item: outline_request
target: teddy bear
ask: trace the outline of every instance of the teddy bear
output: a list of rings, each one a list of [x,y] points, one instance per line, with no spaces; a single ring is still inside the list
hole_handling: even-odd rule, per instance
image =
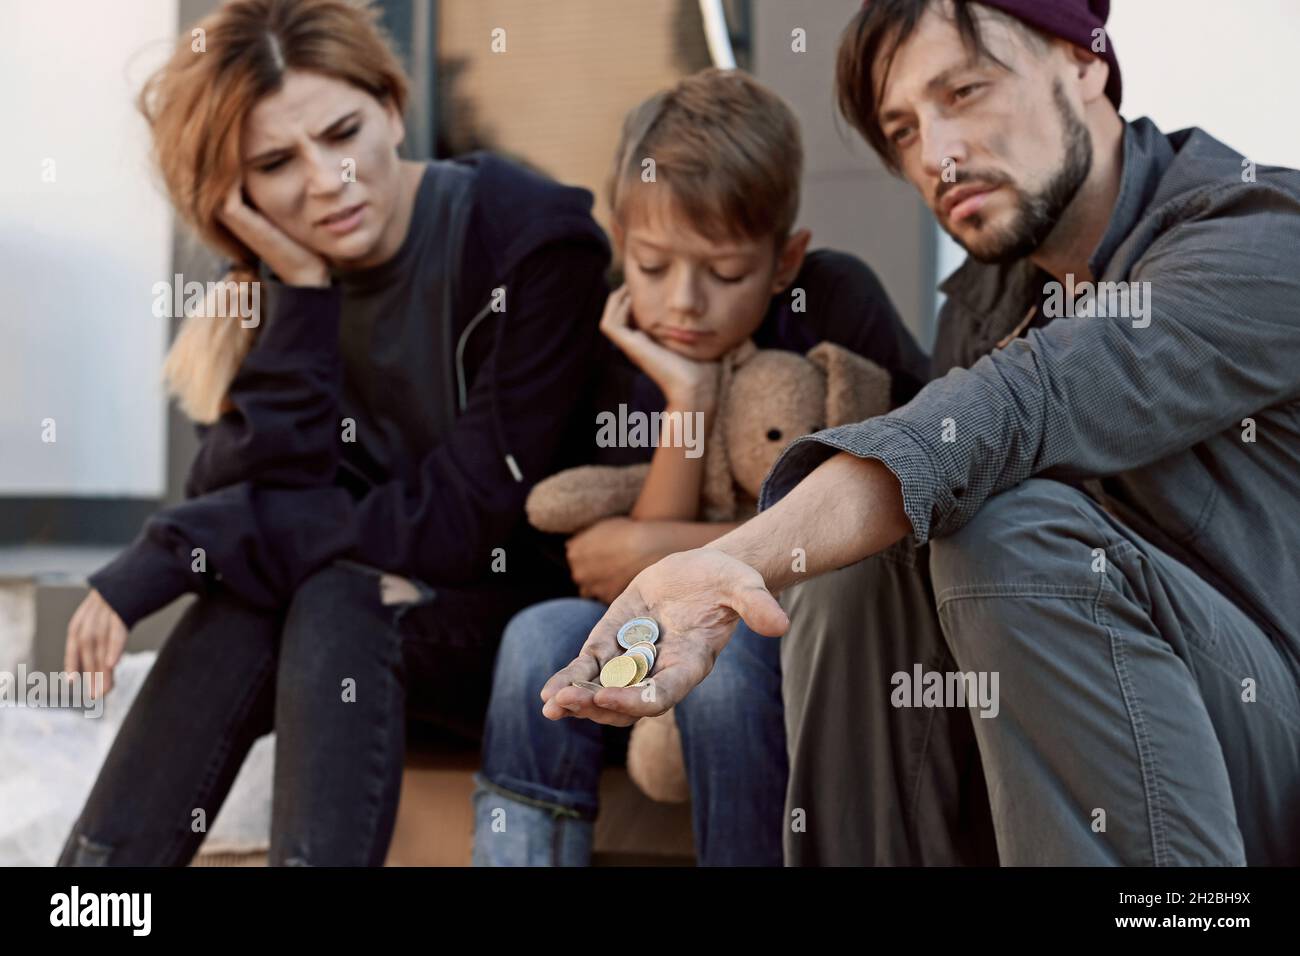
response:
[[[705,440],[705,471],[700,510],[702,521],[743,521],[754,514],[762,481],[786,446],[796,439],[820,429],[860,421],[889,411],[891,376],[877,364],[836,344],[824,341],[803,355],[789,351],[758,348],[748,340],[720,359],[718,406],[711,431]],[[531,525],[544,532],[573,534],[605,518],[630,514],[650,469],[649,463],[625,466],[588,465],[565,470],[538,483],[527,498],[526,513]],[[679,735],[672,709],[660,716],[636,721],[628,744],[627,767],[630,777],[647,796],[659,802],[681,803],[690,798]]]

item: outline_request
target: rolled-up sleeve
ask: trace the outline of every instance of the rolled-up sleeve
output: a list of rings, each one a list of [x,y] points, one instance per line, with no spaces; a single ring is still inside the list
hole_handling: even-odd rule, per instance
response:
[[[1208,202],[1214,214],[1180,223],[1155,241],[1130,272],[1127,284],[1144,283],[1144,317],[1059,318],[975,362],[930,383],[908,404],[884,416],[806,436],[787,447],[763,485],[759,507],[770,507],[823,461],[840,451],[880,461],[898,478],[917,544],[955,532],[974,516],[988,498],[1033,476],[1083,479],[1113,475],[1157,461],[1240,423],[1243,416],[1300,396],[1300,274],[1293,256],[1300,243],[1300,211],[1293,197],[1261,184]]]

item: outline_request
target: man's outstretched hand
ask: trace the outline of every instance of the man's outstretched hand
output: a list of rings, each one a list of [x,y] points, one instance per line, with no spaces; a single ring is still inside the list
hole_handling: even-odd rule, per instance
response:
[[[640,717],[660,715],[676,704],[708,675],[740,618],[757,633],[774,637],[785,634],[790,621],[755,569],[717,549],[707,547],[670,555],[638,574],[593,629],[577,658],[548,681],[541,692],[544,715],[551,719],[579,716],[605,724],[628,726]],[[654,671],[640,687],[604,688],[597,692],[571,685],[575,681],[598,682],[603,664],[624,652],[616,637],[619,627],[634,617],[652,617],[660,628]]]
[[[680,701],[707,676],[740,618],[758,633],[774,637],[785,634],[790,622],[766,585],[775,590],[855,562],[886,548],[912,531],[897,477],[883,463],[841,452],[821,463],[779,502],[702,548],[672,554],[639,572],[591,632],[578,657],[549,680],[541,692],[544,716],[553,719],[576,716],[623,727],[642,717],[660,715]],[[654,619],[660,628],[655,667],[642,686],[592,690],[571,686],[574,681],[597,682],[603,664],[624,652],[615,638],[620,625],[641,615]],[[810,562],[797,570],[781,557],[812,543]]]

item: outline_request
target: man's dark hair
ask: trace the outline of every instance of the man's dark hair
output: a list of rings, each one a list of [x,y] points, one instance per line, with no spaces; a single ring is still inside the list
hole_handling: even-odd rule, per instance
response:
[[[976,0],[872,0],[859,10],[842,35],[837,57],[836,84],[838,107],[845,119],[864,137],[892,173],[899,171],[893,144],[886,138],[878,118],[878,106],[872,80],[872,67],[880,56],[885,58],[884,77],[888,74],[897,51],[913,34],[924,13],[932,6],[939,4],[950,6],[953,21],[963,42],[973,59],[987,59],[1008,70],[1009,66],[991,52],[983,38],[981,17],[997,19],[1014,26],[1037,49],[1047,49],[1051,40],[1039,30],[994,8],[981,6],[978,12],[972,9]]]

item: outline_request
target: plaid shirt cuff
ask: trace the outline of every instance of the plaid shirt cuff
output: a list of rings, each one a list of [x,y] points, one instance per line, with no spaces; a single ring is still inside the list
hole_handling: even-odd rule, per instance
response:
[[[913,539],[918,546],[928,543],[936,509],[945,503],[951,506],[953,498],[938,480],[932,455],[907,423],[893,417],[878,417],[866,421],[825,430],[799,438],[786,448],[765,480],[759,495],[759,510],[765,510],[782,498],[820,464],[840,451],[880,461],[896,476],[902,490],[904,510],[913,528]]]

